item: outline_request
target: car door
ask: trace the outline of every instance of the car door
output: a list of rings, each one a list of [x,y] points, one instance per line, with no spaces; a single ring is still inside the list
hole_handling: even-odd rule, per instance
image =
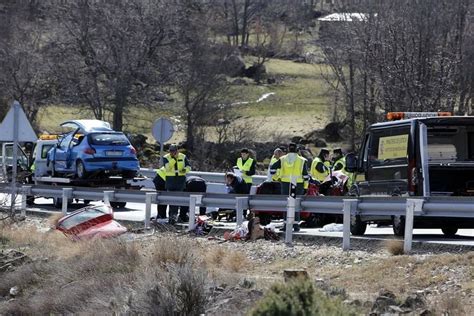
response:
[[[71,152],[72,140],[75,132],[70,132],[60,139],[59,143],[56,146],[54,150],[54,171],[65,172],[70,171],[71,167],[71,156],[70,158]]]
[[[359,182],[359,187],[361,195],[406,195],[408,188],[408,164],[410,151],[409,146],[411,143],[410,130],[411,132],[411,125],[404,125],[402,126],[393,126],[382,128],[372,130],[368,140],[368,146],[365,152],[366,174],[365,181]]]

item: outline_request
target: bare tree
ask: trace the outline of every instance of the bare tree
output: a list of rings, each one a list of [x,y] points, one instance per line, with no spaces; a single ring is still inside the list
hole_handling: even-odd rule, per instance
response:
[[[153,1],[135,0],[123,2],[102,2],[82,0],[75,2],[69,2],[59,7],[58,20],[64,31],[59,34],[57,53],[62,62],[58,70],[58,75],[64,79],[63,93],[68,96],[65,101],[87,104],[97,118],[102,118],[106,109],[112,112],[114,129],[121,130],[123,126],[123,116],[128,110],[127,105],[134,99],[145,101],[149,91],[160,83],[159,65],[161,64],[161,50],[173,41],[170,26],[173,22],[174,15],[166,1]]]
[[[40,107],[52,99],[55,91],[55,79],[51,76],[47,54],[48,48],[43,45],[42,39],[47,31],[46,23],[39,20],[35,14],[36,10],[46,9],[32,5],[26,8],[14,3],[10,3],[6,5],[1,27],[3,31],[0,38],[0,85],[2,88],[0,93],[7,100],[7,104],[14,100],[18,100],[23,106],[26,114],[31,123],[35,126],[37,117]]]
[[[207,25],[210,17],[202,7],[194,1],[185,1],[179,8],[179,18],[175,26],[175,32],[178,37],[175,45],[169,52],[168,73],[172,74],[169,78],[171,84],[176,90],[182,100],[186,125],[186,138],[188,150],[192,151],[196,141],[199,137],[199,132],[203,126],[215,121],[215,114],[219,108],[219,96],[224,93],[227,83],[223,74],[223,62],[226,51],[223,47],[209,41],[209,37]]]

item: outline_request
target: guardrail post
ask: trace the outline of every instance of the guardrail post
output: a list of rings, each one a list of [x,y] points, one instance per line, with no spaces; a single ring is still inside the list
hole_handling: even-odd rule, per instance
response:
[[[196,206],[201,204],[202,200],[202,195],[190,195],[189,206],[189,213],[188,232],[194,230],[195,226],[195,218]]]
[[[110,202],[114,197],[114,195],[115,191],[106,191],[102,192],[104,193],[104,204],[108,205],[109,206],[110,206]]]
[[[62,191],[62,214],[65,215],[67,214],[68,206],[69,199],[72,198],[72,194],[73,190],[72,188],[63,188]]]
[[[290,246],[292,245],[292,241],[293,227],[295,217],[296,205],[296,199],[290,196],[287,200],[287,207],[286,226],[285,239],[285,243]]]
[[[349,250],[350,248],[350,236],[351,232],[350,231],[351,215],[355,213],[357,209],[357,205],[358,201],[357,199],[344,199],[343,202],[343,250]]]
[[[27,198],[31,193],[32,186],[22,186],[22,191],[21,208],[21,216],[26,216],[26,212]]]
[[[404,246],[404,253],[408,253],[411,252],[412,248],[413,224],[414,220],[414,214],[423,212],[422,211],[424,201],[421,199],[406,199],[406,210],[405,223]]]
[[[144,227],[145,230],[149,229],[150,227],[151,210],[152,202],[154,199],[156,202],[156,197],[157,193],[155,192],[147,192],[145,195],[145,200],[146,206],[145,210]]]
[[[239,227],[243,222],[243,214],[244,210],[248,208],[248,197],[236,197],[236,226]]]

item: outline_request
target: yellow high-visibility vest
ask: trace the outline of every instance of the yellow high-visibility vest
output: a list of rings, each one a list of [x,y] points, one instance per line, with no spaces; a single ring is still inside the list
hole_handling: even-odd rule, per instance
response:
[[[249,157],[244,164],[242,159],[241,157],[237,159],[237,165],[238,169],[242,172],[242,178],[247,184],[251,184],[253,180],[252,181],[252,176],[247,175],[244,173],[250,171],[253,161],[253,159]]]
[[[166,181],[166,172],[165,167],[162,167],[158,169],[157,168],[156,172],[159,177],[165,181]]]
[[[272,181],[279,181],[280,177],[280,169],[277,169],[275,174],[273,175],[272,176]],[[272,157],[270,163],[270,167],[280,159],[273,156]]]
[[[280,158],[281,162],[281,169],[280,174],[281,182],[289,183],[293,180],[291,179],[295,177],[296,183],[304,183],[304,179],[302,174],[304,165],[305,159],[297,155],[296,158],[292,163],[290,163],[287,155]]]
[[[323,182],[325,179],[329,174],[329,168],[325,161],[324,164],[321,159],[319,157],[315,157],[312,162],[310,172],[312,177],[317,180],[321,182]],[[316,168],[316,166],[319,162],[323,163],[325,167],[325,171],[323,172],[319,172]]]
[[[189,172],[191,168],[189,166],[185,167],[185,161],[186,157],[183,153],[178,153],[178,156],[174,159],[169,153],[164,156],[168,161],[169,162],[165,165],[166,175],[167,177],[171,176],[184,176]]]

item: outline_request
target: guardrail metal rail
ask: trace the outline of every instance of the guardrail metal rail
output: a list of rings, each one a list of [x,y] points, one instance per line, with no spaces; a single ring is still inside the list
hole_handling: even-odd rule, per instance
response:
[[[75,198],[91,200],[102,200],[106,203],[114,202],[124,202],[145,203],[145,214],[144,225],[147,230],[150,226],[151,208],[152,204],[161,204],[183,206],[189,206],[191,211],[197,207],[211,207],[236,209],[237,225],[241,225],[243,221],[243,211],[247,209],[257,209],[261,211],[276,211],[287,212],[285,242],[291,246],[292,240],[292,226],[294,222],[295,212],[303,210],[306,212],[339,214],[343,215],[343,250],[350,249],[350,223],[352,215],[376,215],[405,216],[405,229],[404,248],[405,252],[411,252],[414,216],[425,216],[474,218],[474,198],[468,197],[421,197],[417,198],[395,197],[347,197],[299,196],[295,198],[278,195],[241,195],[210,193],[198,194],[186,192],[171,192],[148,190],[128,190],[124,189],[104,190],[93,188],[48,186],[44,185],[33,185],[18,188],[17,193],[22,195],[21,211],[24,216],[26,212],[26,197],[32,195],[58,198],[62,198],[62,213],[67,214],[68,200]],[[195,212],[189,212],[189,231],[195,228]],[[11,193],[10,185],[0,185],[0,192]]]

